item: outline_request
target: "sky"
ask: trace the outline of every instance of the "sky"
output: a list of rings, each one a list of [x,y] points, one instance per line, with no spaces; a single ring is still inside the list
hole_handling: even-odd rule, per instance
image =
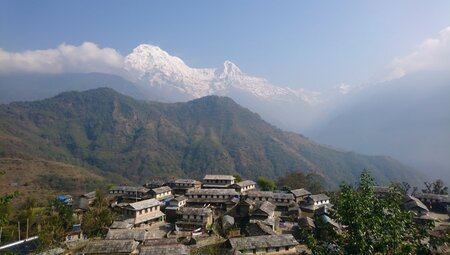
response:
[[[225,60],[232,60],[246,73],[267,79],[275,85],[304,88],[318,90],[344,84],[356,85],[378,81],[387,75],[394,64],[404,66],[397,73],[412,65],[403,63],[415,55],[427,43],[427,39],[443,37],[442,33],[450,24],[450,1],[267,1],[261,0],[239,1],[70,1],[2,1],[0,3],[0,48],[6,52],[22,52],[32,50],[54,49],[63,43],[70,45],[80,45],[84,42],[93,42],[100,48],[111,48],[126,56],[139,44],[148,43],[156,45],[173,55],[180,57],[191,67],[220,67]]]

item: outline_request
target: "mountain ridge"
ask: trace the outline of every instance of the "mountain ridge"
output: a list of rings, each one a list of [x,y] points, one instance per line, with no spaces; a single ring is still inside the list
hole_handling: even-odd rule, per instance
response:
[[[166,103],[138,101],[107,88],[102,88],[80,92],[67,92],[43,101],[12,103],[0,106],[0,148],[9,148],[1,152],[7,156],[16,156],[21,153],[80,165],[84,164],[106,171],[121,175],[135,182],[158,177],[189,177],[200,178],[207,173],[240,174],[245,177],[254,179],[260,175],[275,178],[292,171],[315,172],[323,176],[329,187],[336,188],[341,181],[354,182],[364,168],[370,168],[381,183],[386,183],[391,180],[407,180],[415,184],[421,181],[413,170],[390,158],[379,156],[365,156],[350,152],[338,151],[316,143],[301,135],[283,131],[266,122],[257,114],[239,105],[228,97],[210,96],[183,103]]]

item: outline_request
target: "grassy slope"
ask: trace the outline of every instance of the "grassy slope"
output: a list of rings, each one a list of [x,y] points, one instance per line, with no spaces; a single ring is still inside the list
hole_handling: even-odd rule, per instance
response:
[[[0,158],[0,171],[3,173],[0,176],[0,193],[3,194],[18,191],[20,192],[19,200],[29,197],[33,197],[42,199],[50,195],[56,195],[67,194],[77,195],[94,190],[98,188],[104,188],[111,183],[110,177],[106,176],[102,176],[96,173],[91,169],[86,169],[81,167],[48,160],[38,159],[4,158]]]
[[[248,178],[254,179],[258,176],[277,177],[291,171],[316,172],[324,176],[332,189],[343,180],[354,182],[363,168],[370,168],[378,179],[383,182],[390,180],[407,180],[413,183],[418,182],[418,178],[403,165],[392,159],[384,157],[365,156],[354,153],[335,150],[318,144],[300,135],[282,131],[264,121],[257,115],[238,105],[232,99],[213,96],[179,104],[144,103],[122,95],[110,89],[97,89],[84,92],[75,92],[65,93],[50,99],[26,103],[16,103],[0,106],[0,155],[25,158],[31,156],[65,163],[97,168],[107,172],[117,173],[135,182],[143,182],[148,179],[162,177],[175,177],[188,176],[198,178],[207,173],[238,173]]]

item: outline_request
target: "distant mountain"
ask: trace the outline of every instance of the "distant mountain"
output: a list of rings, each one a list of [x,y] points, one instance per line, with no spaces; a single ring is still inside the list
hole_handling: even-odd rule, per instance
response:
[[[133,97],[139,99],[147,99],[149,95],[144,95],[140,88],[133,83],[119,76],[115,75],[98,73],[91,73],[83,74],[20,74],[0,75],[0,103],[8,103],[16,101],[28,101],[44,99],[55,96],[63,92],[72,91],[80,91],[102,87],[109,87],[119,92]]]
[[[441,178],[450,184],[450,72],[421,72],[408,75],[402,78],[375,85],[355,93],[348,98],[333,112],[334,116],[307,134],[313,138],[321,142],[357,151],[371,154],[384,153],[395,157],[426,172],[429,178]]]
[[[382,156],[367,156],[326,147],[295,133],[285,132],[263,121],[260,117],[226,97],[209,96],[184,103],[162,103],[138,101],[106,88],[102,88],[83,92],[68,92],[42,101],[14,103],[0,106],[0,157],[35,157],[98,168],[103,171],[119,174],[135,182],[142,182],[149,178],[187,176],[199,178],[208,173],[217,173],[240,174],[248,178],[263,176],[274,178],[291,171],[317,172],[324,177],[329,187],[334,189],[342,181],[355,182],[363,168],[371,169],[378,180],[382,183],[405,180],[417,185],[421,179],[414,171],[391,158]]]
[[[165,87],[174,89],[184,94],[192,99],[212,95],[227,95],[234,90],[248,93],[260,98],[295,97],[306,101],[314,99],[308,96],[303,90],[297,90],[279,87],[271,85],[267,80],[261,78],[250,76],[244,73],[233,63],[229,61],[225,61],[222,68],[192,68],[185,64],[180,58],[170,55],[159,47],[147,44],[142,44],[135,48],[125,59],[125,69],[128,71],[130,79],[138,81],[145,86],[156,87]]]

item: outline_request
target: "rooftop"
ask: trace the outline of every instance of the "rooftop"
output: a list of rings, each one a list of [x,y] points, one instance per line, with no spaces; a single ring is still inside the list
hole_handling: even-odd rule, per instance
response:
[[[122,221],[114,221],[110,227],[110,229],[130,229],[133,225],[131,223]]]
[[[289,193],[275,192],[274,191],[273,196],[276,199],[294,199],[294,198],[293,194]]]
[[[250,180],[246,180],[242,181],[234,184],[240,187],[246,187],[252,185],[256,185],[256,183],[254,181]]]
[[[86,193],[80,196],[80,197],[84,197],[88,199],[94,199],[96,196],[96,191],[91,191],[93,192]]]
[[[289,191],[293,194],[294,194],[295,197],[299,197],[311,195],[311,193],[307,190],[302,188],[300,189],[296,189]]]
[[[422,199],[429,199],[438,200],[439,202],[450,203],[450,200],[449,195],[444,195],[428,193],[416,193],[413,195],[417,198]]]
[[[195,183],[199,184],[202,182],[192,179],[178,179],[173,181],[172,182],[172,183],[179,184],[195,184]]]
[[[180,210],[181,215],[182,214],[188,215],[205,216],[206,216],[212,213],[212,210],[209,208],[197,208],[189,207],[185,207]]]
[[[138,224],[152,220],[159,218],[165,215],[164,213],[160,211],[157,211],[150,214],[144,216],[138,217],[139,218],[135,219],[134,224]]]
[[[233,189],[189,189],[186,194],[187,195],[223,195],[238,196],[239,194]]]
[[[253,211],[260,210],[270,215],[275,211],[276,207],[275,205],[270,202],[266,201],[263,202],[255,207]]]
[[[108,240],[131,240],[142,241],[146,240],[146,236],[147,232],[145,229],[110,229],[107,234],[105,239]]]
[[[315,195],[310,195],[309,197],[314,201],[323,201],[331,199],[326,195],[324,194],[317,194]]]
[[[187,199],[185,196],[180,196],[176,197],[172,200],[179,201],[177,202],[183,201]]]
[[[127,206],[130,207],[134,210],[140,210],[152,207],[157,206],[161,204],[158,200],[154,199],[146,199],[148,200],[143,200],[138,202],[132,203],[131,203]]]
[[[83,254],[104,254],[129,253],[133,252],[137,247],[139,243],[133,240],[90,240],[86,246],[83,251]]]
[[[169,244],[171,245],[150,246],[145,246],[141,247],[139,254],[142,255],[166,255],[164,254],[171,255],[185,255],[190,254],[190,251],[188,247],[184,245],[180,244]]]
[[[236,178],[231,175],[205,175],[204,180],[236,180],[234,179]]]
[[[157,194],[168,192],[170,192],[172,189],[170,187],[166,186],[161,186],[163,187],[153,188],[152,191]]]
[[[299,244],[291,234],[284,234],[282,235],[270,235],[258,236],[248,237],[232,238],[228,240],[230,244],[233,249],[242,250],[254,249],[270,247],[275,247],[294,246]]]
[[[248,197],[273,197],[273,192],[271,191],[264,191],[250,190],[252,191],[248,191],[247,194]]]
[[[116,191],[133,192],[139,192],[146,193],[150,190],[146,188],[141,186],[114,186],[109,189],[111,191]]]

